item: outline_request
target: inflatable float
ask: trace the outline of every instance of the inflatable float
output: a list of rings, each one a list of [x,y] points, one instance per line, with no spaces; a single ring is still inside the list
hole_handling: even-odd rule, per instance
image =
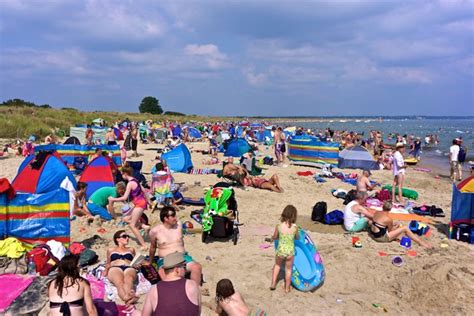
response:
[[[402,188],[402,196],[413,200],[417,200],[418,196],[418,192],[417,192],[414,190],[409,189],[405,188]],[[392,186],[390,185],[387,185],[383,186],[383,189],[386,189],[391,192],[392,190]],[[398,194],[398,188],[396,188],[395,191],[396,194]]]
[[[415,158],[412,157],[404,159],[405,164],[410,165],[416,165],[418,162],[419,161]]]
[[[321,286],[325,278],[325,272],[321,257],[320,256],[315,245],[311,239],[303,229],[299,228],[298,233],[300,238],[295,240],[295,256],[292,271],[292,279],[291,277],[292,284],[297,290],[305,292],[313,290]],[[275,248],[278,248],[278,240],[275,240]]]

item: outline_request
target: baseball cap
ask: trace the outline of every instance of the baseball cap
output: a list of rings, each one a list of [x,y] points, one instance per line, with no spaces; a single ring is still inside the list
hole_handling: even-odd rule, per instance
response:
[[[181,264],[185,263],[184,254],[179,252],[175,252],[165,256],[163,262],[163,268],[166,269],[170,269],[175,267]]]

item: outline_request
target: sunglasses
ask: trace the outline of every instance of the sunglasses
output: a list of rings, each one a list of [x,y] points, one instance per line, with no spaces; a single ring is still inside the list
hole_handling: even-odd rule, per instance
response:
[[[130,236],[126,234],[122,235],[120,235],[119,238],[130,238]]]

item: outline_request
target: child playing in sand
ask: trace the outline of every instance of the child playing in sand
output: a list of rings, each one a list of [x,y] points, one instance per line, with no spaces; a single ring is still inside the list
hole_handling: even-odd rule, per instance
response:
[[[216,286],[216,302],[217,306],[216,310],[217,314],[221,315],[236,316],[244,316],[249,315],[250,310],[242,297],[239,293],[235,291],[232,282],[228,279],[221,279]]]
[[[78,182],[77,185],[77,190],[75,195],[74,206],[74,212],[73,210],[74,215],[81,216],[86,216],[87,218],[91,218],[93,217],[89,211],[87,207],[86,198],[87,183],[83,182]]]
[[[292,268],[293,264],[295,251],[294,240],[298,238],[298,229],[296,225],[297,211],[293,205],[287,205],[282,212],[280,219],[281,223],[276,226],[272,239],[275,240],[279,240],[278,246],[276,250],[275,265],[274,263],[272,278],[271,290],[275,290],[278,276],[282,265],[285,264],[285,292],[287,293],[290,291],[291,283]]]

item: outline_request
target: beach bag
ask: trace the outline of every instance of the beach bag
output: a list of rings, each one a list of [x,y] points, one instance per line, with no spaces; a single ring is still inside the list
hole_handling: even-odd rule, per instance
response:
[[[268,156],[267,156],[263,158],[263,163],[266,165],[273,165],[273,158]]]
[[[460,148],[458,154],[458,162],[465,162],[466,156],[466,151],[464,146],[459,146]]]
[[[95,251],[94,251],[90,249],[86,248],[80,254],[79,260],[79,264],[82,268],[83,267],[94,264],[98,260],[98,256]]]
[[[344,214],[342,211],[338,210],[335,210],[331,212],[327,214],[326,214],[324,218],[325,224],[330,225],[339,225],[343,223],[344,219]]]
[[[119,316],[119,311],[117,306],[115,302],[107,302],[102,299],[94,299],[93,301],[95,306],[97,310],[97,314],[101,316]]]
[[[386,201],[387,200],[391,200],[391,193],[387,189],[383,189],[376,193],[376,198],[382,202]]]
[[[355,195],[356,197],[357,191],[353,189],[349,191],[346,195],[344,199],[344,200],[343,204],[346,205],[352,201],[355,200]]]
[[[154,263],[147,265],[142,265],[141,264],[140,271],[143,275],[151,284],[155,284],[159,282],[161,280],[159,275],[158,273],[158,269]]]
[[[327,212],[327,203],[323,201],[319,201],[321,202],[317,202],[313,207],[313,208],[311,216],[312,221],[317,221],[323,223],[324,223],[325,216]]]
[[[5,256],[1,256],[0,259],[0,275],[5,274],[26,274],[27,270],[27,263],[25,254],[24,254],[19,258],[12,258]]]
[[[42,244],[37,246],[27,253],[28,263],[31,257],[36,267],[36,272],[38,272],[41,276],[45,276],[49,274],[56,266],[59,261],[52,253],[50,249],[46,244]]]

